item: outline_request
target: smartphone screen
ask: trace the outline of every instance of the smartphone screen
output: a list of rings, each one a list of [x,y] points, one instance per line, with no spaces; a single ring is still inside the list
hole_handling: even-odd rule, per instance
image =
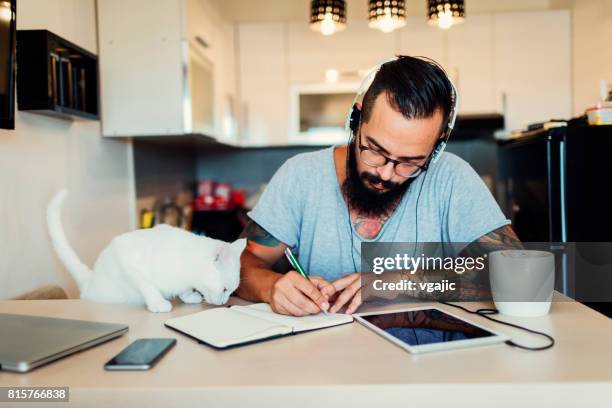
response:
[[[151,339],[139,339],[133,342],[112,359],[104,365],[106,370],[148,370],[171,348],[176,344],[176,339],[169,339],[153,338]]]

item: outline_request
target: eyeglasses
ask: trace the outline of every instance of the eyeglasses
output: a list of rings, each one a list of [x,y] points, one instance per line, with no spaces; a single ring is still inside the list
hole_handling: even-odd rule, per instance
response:
[[[361,144],[361,131],[359,134],[359,145],[358,143],[360,160],[365,164],[371,167],[385,167],[390,161],[394,166],[394,172],[399,176],[407,178],[413,178],[418,176],[423,171],[425,166],[413,163],[400,161],[386,157],[383,153]]]

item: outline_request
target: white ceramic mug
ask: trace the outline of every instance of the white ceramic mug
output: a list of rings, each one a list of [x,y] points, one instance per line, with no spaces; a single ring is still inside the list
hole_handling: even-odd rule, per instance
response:
[[[525,317],[532,317],[545,315],[549,312],[554,288],[555,264],[554,256],[551,252],[530,250],[500,250],[489,253],[489,267],[491,290],[494,303],[499,312],[506,315]]]

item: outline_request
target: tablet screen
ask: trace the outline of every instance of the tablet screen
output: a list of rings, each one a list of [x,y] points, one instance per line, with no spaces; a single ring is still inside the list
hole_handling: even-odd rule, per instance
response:
[[[469,339],[491,337],[496,335],[437,309],[423,309],[425,310],[406,311],[394,313],[360,316],[365,320],[383,330],[390,335],[407,344],[413,346],[455,341]]]

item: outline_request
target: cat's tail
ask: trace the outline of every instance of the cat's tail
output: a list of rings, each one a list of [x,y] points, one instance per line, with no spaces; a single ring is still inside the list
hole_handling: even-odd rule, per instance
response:
[[[61,220],[61,206],[67,194],[65,189],[58,192],[51,201],[47,208],[47,222],[50,236],[54,247],[58,256],[66,268],[76,281],[81,293],[92,275],[91,269],[81,262],[81,261],[70,245],[65,235]]]

